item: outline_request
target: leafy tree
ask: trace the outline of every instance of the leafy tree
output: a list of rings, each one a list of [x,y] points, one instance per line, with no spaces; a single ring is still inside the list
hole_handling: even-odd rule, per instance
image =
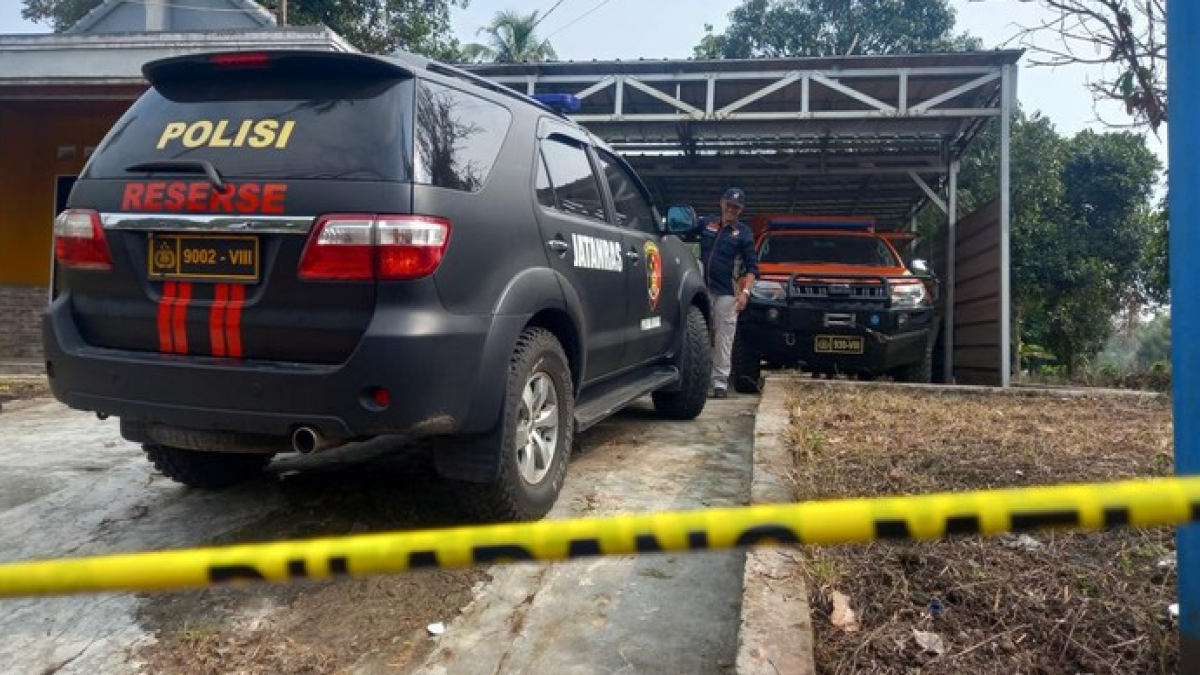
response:
[[[714,34],[710,25],[694,50],[698,58],[730,58],[820,56],[860,54],[926,53],[980,48],[981,42],[965,35],[953,36],[955,13],[947,0],[746,0],[729,14],[729,26],[724,34]]]
[[[497,13],[490,24],[477,32],[488,35],[488,44],[471,43],[463,47],[463,56],[470,61],[489,61],[499,63],[541,62],[558,58],[555,51],[547,40],[538,39],[534,30],[540,22],[537,10],[529,14],[523,14],[513,11],[503,11]]]
[[[1041,55],[1030,62],[1036,65],[1058,66],[1070,64],[1116,64],[1115,75],[1103,78],[1089,85],[1095,100],[1115,100],[1121,102],[1137,123],[1147,125],[1156,132],[1161,124],[1168,120],[1168,102],[1166,88],[1166,0],[1037,0],[1039,4],[1050,12],[1050,18],[1037,25],[1026,27],[1020,33],[1024,45]],[[1043,35],[1054,36],[1048,41],[1035,39]]]
[[[35,22],[49,22],[54,32],[63,32],[76,23],[94,8],[100,5],[103,0],[23,0],[24,4],[21,13],[24,19]]]
[[[1157,315],[1138,332],[1137,339],[1137,345],[1134,352],[1134,364],[1141,371],[1149,370],[1157,364],[1164,363],[1171,364],[1171,322],[1169,313],[1164,312]]]
[[[1067,141],[1060,136],[1050,120],[1035,113],[1032,117],[1019,112],[1012,122],[1010,152],[1010,234],[1013,335],[1017,348],[1012,351],[1020,360],[1023,346],[1032,338],[1025,335],[1030,319],[1044,314],[1047,298],[1046,289],[1056,283],[1055,274],[1065,263],[1060,259],[1063,254],[1055,245],[1064,190],[1062,175],[1067,155]],[[996,197],[999,184],[999,142],[998,125],[987,126],[971,145],[962,159],[959,198],[961,213],[971,213]]]
[[[1160,168],[1157,158],[1146,147],[1143,138],[1133,133],[1098,134],[1087,130],[1070,139],[1062,138],[1046,118],[1017,115],[1012,125],[1011,166],[1011,261],[1014,338],[1018,346],[1034,342],[1049,351],[1071,374],[1102,347],[1112,330],[1112,320],[1117,314],[1153,301],[1151,277],[1145,265],[1161,232],[1162,214],[1150,207],[1150,195]],[[983,132],[964,157],[959,199],[968,213],[997,195],[998,139],[994,128]]]
[[[451,6],[465,6],[469,0],[288,0],[288,23],[292,25],[325,24],[363,51],[371,53],[387,53],[401,49],[440,59],[453,60],[459,56],[458,44],[451,34],[449,10]],[[103,0],[23,0],[22,16],[34,22],[49,22],[56,32],[64,32]],[[277,11],[278,0],[269,0],[259,3],[271,11]]]

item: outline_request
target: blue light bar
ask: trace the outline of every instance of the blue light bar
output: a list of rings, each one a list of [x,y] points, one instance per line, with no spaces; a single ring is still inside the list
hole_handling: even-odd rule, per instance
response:
[[[535,94],[531,97],[552,109],[563,114],[576,113],[580,111],[582,106],[581,99],[571,94],[561,93],[545,93],[543,94]]]

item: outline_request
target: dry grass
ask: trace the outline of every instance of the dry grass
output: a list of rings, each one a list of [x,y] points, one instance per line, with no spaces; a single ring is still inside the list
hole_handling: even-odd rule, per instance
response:
[[[48,382],[44,376],[0,376],[0,406],[9,401],[50,396]]]
[[[1166,612],[1176,593],[1173,529],[1158,528],[1086,533],[1035,533],[1032,538],[959,537],[928,543],[907,542],[804,549],[816,642],[816,662],[820,673],[984,674],[1043,673],[1174,673],[1177,669],[1177,629]],[[789,386],[797,497],[806,499],[957,491],[1164,476],[1173,472],[1170,404],[1165,398],[1091,397],[950,393],[904,388],[825,385],[798,380]],[[859,631],[849,632],[831,623],[833,593],[846,594],[859,620]],[[922,647],[914,631],[937,635],[942,640],[942,650]]]

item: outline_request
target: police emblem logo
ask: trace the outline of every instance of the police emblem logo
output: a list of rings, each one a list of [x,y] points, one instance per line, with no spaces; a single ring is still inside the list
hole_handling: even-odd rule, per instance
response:
[[[153,265],[156,271],[171,271],[177,267],[175,250],[166,242],[162,242],[156,250],[153,257]]]
[[[646,242],[644,247],[646,260],[647,280],[648,298],[650,311],[656,311],[657,305],[662,289],[663,272],[661,255],[657,244],[650,242]]]

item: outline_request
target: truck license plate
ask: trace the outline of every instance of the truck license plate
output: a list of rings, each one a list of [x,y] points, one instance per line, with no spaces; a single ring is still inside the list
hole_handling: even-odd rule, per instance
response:
[[[259,242],[256,236],[233,236],[177,234],[151,234],[149,246],[148,276],[153,279],[176,279],[180,280],[254,282],[259,279]]]
[[[863,338],[859,336],[817,335],[815,339],[814,352],[828,354],[863,354],[864,350]]]

